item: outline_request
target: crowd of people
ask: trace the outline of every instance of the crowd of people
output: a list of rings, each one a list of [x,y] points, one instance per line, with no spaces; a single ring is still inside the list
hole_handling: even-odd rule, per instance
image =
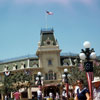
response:
[[[84,88],[84,84],[83,80],[79,79],[81,80],[77,80],[77,84],[79,88],[77,88],[77,90],[75,92],[75,100],[100,100],[100,77],[94,77],[94,80],[92,81],[93,87],[92,86],[93,93],[92,97],[90,97],[89,92],[89,91],[85,86]]]
[[[64,90],[63,88],[62,95],[61,97],[57,91],[56,96],[54,96],[54,95],[51,91],[49,94],[48,98],[45,98],[45,100],[68,100],[68,98],[71,97],[69,98],[73,98],[73,100],[100,100],[100,77],[94,77],[94,80],[92,82],[93,90],[92,88],[93,92],[93,96],[91,97],[90,97],[88,88],[84,87],[84,81],[81,79],[77,80],[76,84],[77,82],[77,84],[74,91],[75,92],[69,91],[69,96],[70,97],[67,97],[66,92],[65,88]],[[43,97],[41,90],[40,88],[37,92],[37,100],[44,100]],[[14,94],[13,92],[14,100],[20,100],[20,94],[17,90]],[[5,96],[5,100],[8,100],[9,97],[6,95]]]
[[[20,96],[21,96],[20,92],[17,91],[13,93],[14,100],[20,100]],[[3,100],[10,100],[9,96],[7,95],[5,95],[5,99]]]
[[[88,88],[84,87],[84,81],[82,79],[78,79],[76,83],[77,83],[77,87],[76,85],[75,89],[73,93],[71,92],[69,92],[69,96],[69,97],[68,96],[67,98],[66,91],[67,90],[63,90],[62,92],[62,96],[60,97],[59,93],[56,93],[56,94],[55,98],[51,92],[49,94],[49,98],[45,99],[48,100],[68,100],[68,98],[70,98],[68,97],[73,98],[73,100],[100,100],[100,77],[94,77],[94,80],[92,82],[93,90],[92,88],[93,92],[93,96],[91,97],[90,97]],[[40,98],[43,98],[39,96],[38,99],[39,100],[44,100]]]

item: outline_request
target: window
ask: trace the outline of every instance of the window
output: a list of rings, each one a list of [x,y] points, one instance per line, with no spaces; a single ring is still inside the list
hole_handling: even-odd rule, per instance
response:
[[[54,73],[54,80],[58,79],[57,78],[56,73]]]
[[[34,81],[36,81],[37,74],[34,74]]]
[[[52,60],[49,59],[48,61],[48,65],[52,65]]]
[[[2,76],[0,76],[0,82],[2,82]]]
[[[45,76],[45,80],[48,80],[48,74],[46,72]]]
[[[49,80],[53,80],[53,73],[49,73]]]
[[[50,41],[47,41],[47,44],[50,45]]]
[[[24,63],[24,68],[26,68],[26,65]]]
[[[49,80],[53,80],[53,71],[49,71],[48,74]]]
[[[15,67],[17,70],[18,66],[18,65],[16,65]]]
[[[15,62],[13,65],[13,70],[19,69],[18,68],[18,66]]]
[[[49,72],[45,74],[45,80],[56,80],[57,78],[56,73],[54,73],[54,72],[50,70]]]

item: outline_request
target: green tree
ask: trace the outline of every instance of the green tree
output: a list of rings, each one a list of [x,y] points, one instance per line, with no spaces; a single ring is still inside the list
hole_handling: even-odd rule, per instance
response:
[[[78,79],[83,79],[84,81],[84,85],[87,86],[88,85],[87,82],[86,73],[83,67],[83,70],[79,70],[81,69],[77,66],[76,66],[74,67],[70,70],[71,77],[70,75],[69,82],[69,83],[73,85],[74,84],[75,84]]]
[[[82,71],[81,69],[80,71],[80,67],[77,66],[73,67],[70,71],[71,77],[69,79],[70,84],[75,84],[76,80],[79,79],[83,79],[84,81],[85,86],[89,86],[88,85],[85,69],[84,71],[84,66]],[[93,71],[93,75],[96,76],[100,76],[100,64],[99,66],[95,65],[94,64]]]
[[[24,72],[19,72],[17,73],[12,75],[11,77],[12,85],[14,85],[15,83],[16,86],[14,90],[14,91],[18,90],[23,87],[27,87],[26,88],[30,87],[33,82],[32,81],[32,76],[29,72],[29,74]],[[27,82],[27,85],[25,85],[25,82]]]
[[[28,74],[24,72],[20,72],[14,73],[11,72],[9,76],[4,76],[4,80],[2,81],[3,85],[3,86],[0,90],[3,94],[8,94],[12,91],[14,91],[18,90],[23,87],[26,87],[26,89],[31,86],[33,82],[32,81],[32,75],[30,73]],[[27,82],[27,85],[25,85],[25,82]],[[15,87],[14,88],[14,86],[15,86]]]
[[[12,91],[12,84],[11,86],[12,82],[10,78],[10,75],[6,76],[5,74],[4,77],[2,81],[3,86],[2,87],[1,89],[0,87],[0,92],[5,95],[8,94]]]
[[[99,66],[95,65],[94,66],[93,70],[94,68],[94,76],[100,76],[100,64]]]

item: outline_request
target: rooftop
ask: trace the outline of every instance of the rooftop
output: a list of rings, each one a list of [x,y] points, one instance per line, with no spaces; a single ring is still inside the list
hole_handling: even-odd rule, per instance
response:
[[[43,33],[53,33],[54,32],[53,28],[42,28],[40,33],[42,34]]]
[[[4,63],[9,62],[21,60],[31,58],[36,58],[37,59],[39,57],[34,54],[29,54],[27,55],[26,55],[18,57],[12,58],[1,60],[0,59],[0,63]],[[71,53],[61,53],[60,56],[77,56],[77,54]]]
[[[18,57],[12,58],[1,60],[0,59],[0,63],[4,63],[9,62],[21,60],[31,58],[39,58],[34,54],[28,54],[30,55],[26,55]]]
[[[3,63],[15,61],[26,59],[34,58],[35,59],[39,59],[37,58],[39,57],[34,54],[30,54],[26,55],[18,57],[12,58],[1,60],[0,59],[0,63]],[[61,53],[60,56],[63,57],[78,57],[78,54],[72,53]],[[97,56],[97,59],[100,60],[100,56]]]

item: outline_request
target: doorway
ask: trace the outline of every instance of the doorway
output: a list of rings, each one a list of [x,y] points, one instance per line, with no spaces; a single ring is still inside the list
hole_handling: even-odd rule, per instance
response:
[[[52,93],[55,98],[56,94],[56,93],[60,94],[60,90],[59,87],[55,86],[48,86],[46,87],[45,87],[44,91],[44,95],[45,97],[49,96],[49,93]]]

